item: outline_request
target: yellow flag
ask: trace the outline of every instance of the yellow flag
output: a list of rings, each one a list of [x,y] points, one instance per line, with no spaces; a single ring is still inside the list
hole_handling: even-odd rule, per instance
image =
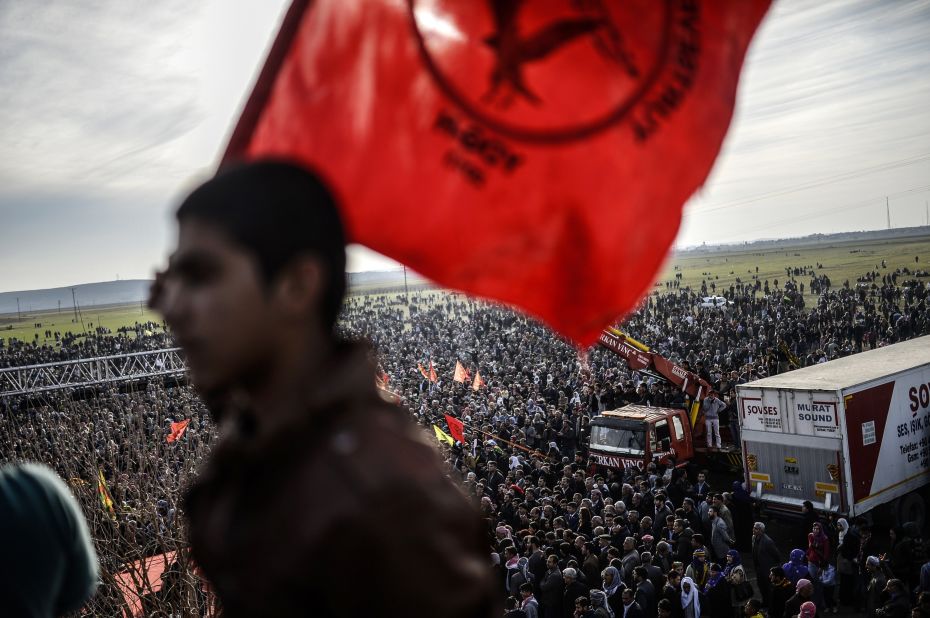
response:
[[[441,428],[434,424],[433,427],[437,438],[440,442],[444,442],[451,446],[455,443],[452,437],[444,432]]]
[[[98,486],[97,488],[99,497],[102,505],[111,517],[115,518],[115,511],[112,498],[106,484],[104,476],[101,470],[98,467]]]

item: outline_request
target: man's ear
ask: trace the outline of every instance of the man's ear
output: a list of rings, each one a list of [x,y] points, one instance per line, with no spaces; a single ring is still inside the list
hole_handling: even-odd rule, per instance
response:
[[[319,316],[326,275],[321,259],[311,256],[302,256],[295,259],[281,272],[275,285],[274,296],[285,317],[292,317],[299,320],[306,320],[308,316]]]

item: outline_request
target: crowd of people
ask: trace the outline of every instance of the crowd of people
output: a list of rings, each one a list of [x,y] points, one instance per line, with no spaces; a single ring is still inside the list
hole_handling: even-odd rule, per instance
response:
[[[30,461],[44,463],[66,481],[86,516],[100,563],[101,585],[82,615],[95,616],[121,616],[133,597],[142,598],[145,615],[169,615],[168,608],[180,608],[182,590],[203,590],[194,572],[184,563],[187,541],[177,510],[183,492],[217,436],[212,418],[194,390],[185,384],[150,383],[137,389],[108,387],[80,398],[66,393],[49,393],[0,403],[0,462]],[[150,584],[145,575],[154,556],[173,556],[164,580],[174,573],[179,581],[161,588],[159,579]],[[190,419],[183,439],[167,443],[172,422]],[[205,607],[202,596],[189,602]],[[184,577],[191,586],[181,586]]]
[[[911,527],[874,535],[863,522],[817,521],[812,505],[808,505],[803,536],[781,549],[765,534],[765,522],[754,522],[748,494],[738,481],[726,491],[713,492],[702,478],[688,479],[679,471],[657,469],[592,472],[586,453],[589,420],[599,412],[631,403],[685,408],[687,399],[669,385],[629,371],[617,357],[599,348],[585,358],[544,328],[505,309],[453,296],[428,294],[412,296],[408,311],[406,299],[355,299],[344,319],[346,330],[374,342],[382,368],[422,424],[447,428],[446,414],[461,420],[466,428],[464,441],[447,448],[447,462],[486,516],[495,545],[492,559],[512,616],[552,616],[627,615],[697,616],[756,615],[763,607],[769,616],[824,615],[841,605],[873,615],[904,615],[914,602],[923,616],[930,610],[930,573],[917,531]],[[652,295],[623,325],[623,330],[700,374],[724,396],[723,423],[735,418],[735,384],[930,333],[927,284],[895,275],[865,288],[848,285],[833,289],[825,278],[815,307],[807,309],[797,281],[736,284],[724,293],[730,302],[724,310],[695,310],[706,289]],[[453,381],[451,370],[459,361],[484,377],[488,388]],[[443,376],[434,384],[418,370],[428,362]],[[741,559],[750,554],[756,585],[749,584]]]
[[[472,496],[487,526],[489,563],[510,617],[641,617],[822,616],[843,606],[881,616],[930,615],[930,567],[920,542],[921,532],[908,525],[888,532],[841,519],[820,518],[812,507],[806,509],[802,536],[775,542],[754,515],[749,495],[739,481],[715,488],[704,474],[660,467],[620,470],[593,469],[588,460],[589,421],[601,412],[631,403],[669,407],[687,407],[688,400],[670,385],[630,370],[619,357],[601,348],[583,354],[539,324],[508,309],[445,292],[427,290],[405,295],[353,296],[347,300],[338,326],[343,337],[368,339],[385,390],[391,391],[432,435],[432,425],[451,433],[446,414],[464,423],[464,440],[441,446],[450,477]],[[94,615],[117,615],[127,596],[117,577],[146,556],[172,555],[161,590],[143,590],[150,607],[177,607],[184,588],[199,592],[183,601],[203,609],[206,590],[184,558],[184,519],[178,513],[179,497],[217,436],[208,410],[187,385],[154,383],[135,388],[106,388],[78,399],[62,392],[0,402],[0,461],[44,461],[71,485],[89,521],[101,563],[102,588],[87,611]],[[735,386],[750,380],[930,333],[930,296],[926,283],[902,273],[835,288],[812,268],[789,269],[787,281],[737,283],[721,292],[731,303],[721,310],[696,307],[709,289],[681,287],[648,297],[621,327],[663,355],[694,370],[722,394],[721,424],[735,419]],[[157,324],[144,324],[118,334],[49,333],[54,340],[0,346],[0,368],[173,346],[169,335]],[[813,306],[807,308],[799,273],[821,292]],[[168,443],[173,422],[189,419],[184,438]],[[471,372],[466,382],[452,380],[457,362]],[[112,508],[101,494],[101,486],[111,495]]]

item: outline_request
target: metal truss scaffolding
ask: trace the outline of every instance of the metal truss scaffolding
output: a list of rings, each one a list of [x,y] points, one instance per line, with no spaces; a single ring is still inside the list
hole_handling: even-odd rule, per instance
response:
[[[159,377],[181,376],[187,371],[186,364],[180,354],[180,348],[166,349],[45,364],[0,369],[0,398],[66,389],[77,389],[103,384]]]

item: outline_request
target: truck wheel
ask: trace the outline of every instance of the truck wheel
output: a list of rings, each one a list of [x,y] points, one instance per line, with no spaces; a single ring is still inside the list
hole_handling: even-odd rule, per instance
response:
[[[915,522],[919,529],[923,530],[925,522],[925,507],[924,500],[920,493],[916,491],[901,498],[898,505],[898,520],[901,525],[907,522]]]

